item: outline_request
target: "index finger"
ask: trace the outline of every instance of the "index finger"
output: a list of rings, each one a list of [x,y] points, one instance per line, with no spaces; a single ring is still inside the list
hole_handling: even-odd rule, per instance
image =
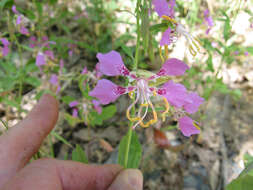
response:
[[[38,150],[43,140],[53,128],[57,120],[58,116],[58,104],[55,98],[50,95],[44,95],[36,106],[32,110],[25,119],[13,127],[0,137],[0,186],[9,178],[15,174],[15,172],[24,167],[24,166]]]

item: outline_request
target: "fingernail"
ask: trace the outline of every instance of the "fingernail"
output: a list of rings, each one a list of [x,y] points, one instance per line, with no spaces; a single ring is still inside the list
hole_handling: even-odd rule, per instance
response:
[[[135,190],[141,190],[143,185],[143,177],[141,172],[139,171],[141,170],[135,169],[128,169],[123,172],[127,172],[128,180],[129,185]]]

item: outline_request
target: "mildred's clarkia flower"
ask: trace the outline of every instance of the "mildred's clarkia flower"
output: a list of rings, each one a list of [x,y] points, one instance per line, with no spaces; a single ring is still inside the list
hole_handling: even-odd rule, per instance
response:
[[[194,37],[187,31],[183,25],[179,23],[174,19],[174,8],[175,2],[170,1],[168,5],[167,0],[153,0],[152,3],[154,5],[154,9],[160,17],[168,21],[175,26],[174,27],[173,29],[169,28],[163,33],[162,38],[160,42],[160,47],[164,46],[165,48],[165,59],[169,58],[168,57],[167,51],[168,45],[169,45],[174,42],[177,38],[179,36],[183,35],[186,39],[188,41],[190,53],[194,56],[196,56],[197,52],[200,52],[200,47],[199,47],[201,44],[198,38]],[[160,55],[161,53],[161,47],[160,49]]]
[[[105,105],[115,101],[122,95],[128,93],[133,102],[128,108],[126,112],[126,116],[131,121],[136,123],[133,126],[134,129],[138,124],[143,127],[147,127],[157,122],[158,116],[154,105],[152,101],[155,97],[164,101],[164,111],[161,113],[164,120],[166,115],[170,110],[170,106],[173,106],[174,117],[178,120],[180,129],[185,136],[188,136],[199,133],[196,123],[191,118],[187,116],[187,113],[195,113],[198,109],[199,105],[203,103],[204,99],[198,96],[197,93],[191,92],[187,92],[186,88],[181,84],[175,83],[171,80],[167,82],[160,87],[157,87],[151,84],[156,82],[160,77],[169,76],[179,76],[184,74],[189,67],[183,62],[175,58],[169,59],[164,63],[159,72],[148,77],[138,77],[134,72],[130,72],[125,66],[119,53],[115,51],[111,51],[105,54],[100,53],[96,54],[99,61],[99,69],[104,75],[111,76],[126,76],[131,82],[129,86],[125,87],[120,86],[106,79],[100,79],[94,89],[88,94],[98,99],[101,104]],[[139,106],[133,118],[130,113],[130,110],[139,103]],[[149,109],[152,110],[152,119],[145,122]]]
[[[8,40],[5,38],[1,38],[0,41],[2,43],[3,47],[0,46],[0,57],[3,56],[7,56],[9,52],[9,44],[10,44]]]

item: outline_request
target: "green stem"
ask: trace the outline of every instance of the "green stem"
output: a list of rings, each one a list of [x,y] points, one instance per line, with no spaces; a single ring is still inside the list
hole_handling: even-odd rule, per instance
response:
[[[136,16],[137,26],[137,41],[135,54],[135,58],[134,63],[133,70],[136,71],[138,67],[139,54],[140,42],[141,33],[140,28],[140,10],[141,0],[137,0],[136,8],[137,18]],[[125,154],[124,167],[127,168],[129,155],[130,147],[132,136],[132,127],[133,123],[131,122],[130,121],[129,130],[128,128],[127,145]],[[130,114],[134,114],[135,113],[135,109],[134,106]]]
[[[139,54],[140,50],[139,52],[140,46],[140,39],[141,35],[140,26],[140,8],[141,0],[137,0],[136,12],[137,14],[136,20],[137,22],[137,41],[136,48],[135,57],[133,69],[134,70],[136,71],[138,67]]]

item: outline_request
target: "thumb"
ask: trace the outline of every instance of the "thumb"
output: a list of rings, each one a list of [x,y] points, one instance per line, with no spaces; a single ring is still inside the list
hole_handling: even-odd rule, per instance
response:
[[[109,190],[119,190],[117,189],[124,190],[142,190],[143,186],[143,177],[141,172],[139,171],[141,170],[133,169],[127,169],[120,172],[120,173],[116,178],[108,189]]]

